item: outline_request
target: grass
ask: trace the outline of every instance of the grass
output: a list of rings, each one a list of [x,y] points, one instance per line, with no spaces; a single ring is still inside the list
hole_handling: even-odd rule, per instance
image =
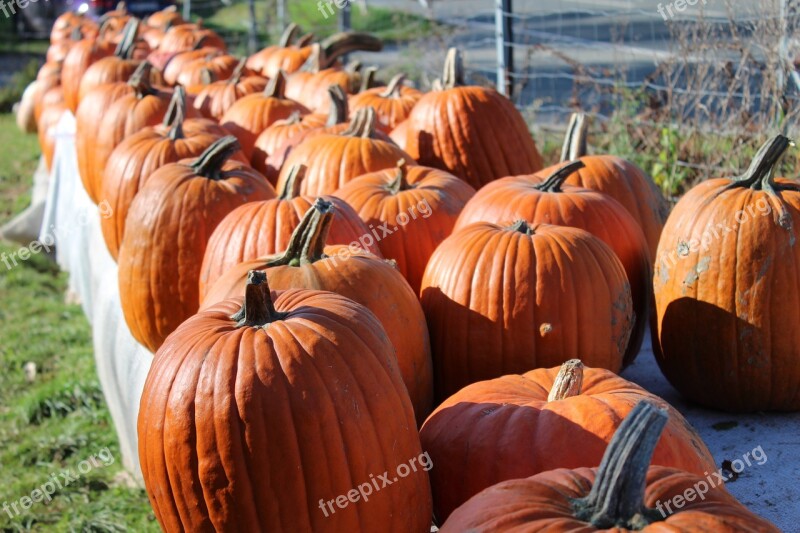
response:
[[[9,270],[0,262],[0,369],[0,454],[0,506],[8,502],[12,517],[0,507],[0,530],[5,532],[28,531],[85,531],[92,532],[159,531],[143,489],[132,487],[123,473],[116,434],[96,376],[91,341],[91,330],[79,306],[67,304],[64,299],[67,276],[41,254],[34,254],[30,259]],[[26,206],[30,181],[38,156],[36,137],[19,134],[10,115],[0,115],[0,223]],[[93,456],[97,457],[93,468],[56,492],[49,503],[39,502],[24,511],[19,500],[66,469],[79,475],[79,465]],[[18,245],[0,241],[0,254],[17,251]],[[38,369],[32,382],[26,376],[25,368],[33,365]],[[11,506],[15,501],[21,514],[17,515]]]

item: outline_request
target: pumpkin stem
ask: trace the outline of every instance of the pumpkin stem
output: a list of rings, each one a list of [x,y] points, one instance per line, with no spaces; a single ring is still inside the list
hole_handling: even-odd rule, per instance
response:
[[[408,190],[410,186],[407,181],[407,163],[405,159],[400,159],[397,163],[398,171],[396,176],[388,185],[388,190],[393,194],[397,194],[401,191]]]
[[[300,194],[300,188],[308,167],[302,164],[298,164],[291,167],[286,181],[283,188],[278,197],[281,200],[290,200],[299,196]]]
[[[775,187],[773,175],[776,166],[779,160],[790,146],[794,146],[794,142],[784,136],[779,134],[774,137],[761,146],[750,165],[747,171],[741,176],[733,179],[728,188],[743,187],[748,187],[754,190],[769,190]]]
[[[587,154],[587,147],[588,119],[584,113],[573,113],[568,127],[561,153],[561,162],[573,161],[579,159]]]
[[[185,117],[186,91],[183,86],[177,85],[174,90],[174,93],[164,118],[163,125],[169,129],[168,138],[173,141],[184,138],[184,133],[182,128]]]
[[[507,230],[522,233],[529,236],[534,234],[534,228],[529,225],[526,220],[518,220],[510,226],[506,228]]]
[[[81,26],[78,26],[74,27],[71,33],[70,38],[71,41],[78,41],[82,39],[83,37],[82,30]]]
[[[239,311],[230,317],[236,323],[236,328],[249,327],[259,328],[284,318],[287,314],[278,312],[275,308],[267,279],[266,272],[257,270],[250,270],[248,276],[243,304]]]
[[[315,37],[314,33],[309,33],[300,37],[295,44],[296,47],[301,48],[307,47],[311,44]]]
[[[286,26],[278,42],[278,46],[282,48],[287,48],[292,42],[295,38],[300,29],[296,23],[291,23]]]
[[[325,258],[324,249],[331,223],[334,216],[334,205],[320,196],[306,213],[298,226],[293,233],[286,251],[282,254],[266,263],[267,268],[280,265],[298,266],[312,263]]]
[[[361,76],[361,84],[358,92],[363,92],[370,89],[374,85],[378,67],[372,66],[364,70]]]
[[[117,57],[124,59],[131,59],[135,46],[136,38],[140,22],[137,18],[132,18],[126,25],[123,31],[123,36],[116,48],[114,54]]]
[[[139,98],[157,93],[151,84],[151,79],[152,65],[149,61],[145,61],[138,66],[128,81],[128,85],[134,88]]]
[[[448,50],[444,65],[442,81],[442,89],[451,89],[456,87],[465,85],[464,69],[463,64],[463,58],[461,53],[457,48],[453,47]]]
[[[644,498],[647,471],[654,451],[668,418],[666,411],[660,409],[648,401],[640,401],[622,422],[609,443],[597,472],[593,486],[588,497],[572,500],[576,518],[587,522],[599,529],[611,529],[615,528],[639,530],[653,522],[663,520],[659,512],[645,507]]]
[[[391,79],[385,90],[379,96],[383,98],[400,98],[402,94],[401,92],[403,87],[403,84],[406,78],[406,73],[399,73]]]
[[[203,67],[200,71],[200,79],[201,85],[209,85],[217,81],[216,77],[212,71],[208,67]]]
[[[375,134],[376,128],[377,116],[373,107],[366,107],[358,110],[352,120],[349,127],[341,134],[345,136],[367,138],[373,138]]]
[[[214,180],[221,179],[222,168],[226,161],[240,149],[239,141],[234,136],[230,135],[216,141],[203,152],[191,165],[194,174]]]
[[[328,92],[331,102],[329,113],[325,126],[330,127],[347,122],[349,113],[349,108],[347,95],[340,85],[334,84],[328,88]]]
[[[564,399],[575,396],[580,395],[583,381],[584,366],[580,359],[572,359],[562,364],[549,393],[547,401],[550,402]]]
[[[235,85],[240,82],[244,72],[246,65],[247,58],[242,58],[237,65],[228,81],[229,84]]]
[[[533,187],[539,191],[546,192],[558,193],[562,192],[562,186],[563,184],[569,176],[578,170],[585,167],[585,165],[582,161],[578,160],[566,164],[560,167],[542,182]]]
[[[282,99],[284,98],[286,83],[286,73],[281,69],[269,82],[266,87],[263,94],[267,97],[272,97]]]
[[[318,66],[320,69],[330,67],[339,57],[354,51],[378,52],[383,49],[383,41],[368,33],[350,32],[342,32],[331,36],[320,43],[319,63]]]

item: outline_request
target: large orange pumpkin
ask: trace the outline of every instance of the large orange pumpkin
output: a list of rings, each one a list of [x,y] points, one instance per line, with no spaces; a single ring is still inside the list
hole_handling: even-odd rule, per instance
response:
[[[274,197],[274,190],[264,178],[245,164],[228,160],[239,151],[238,143],[231,135],[215,142],[200,157],[166,165],[152,174],[132,202],[126,221],[125,234],[118,257],[120,296],[124,316],[134,338],[153,352],[178,325],[197,311],[199,306],[198,283],[200,264],[208,239],[216,226],[230,211],[245,203]]]
[[[482,87],[465,85],[462,61],[459,51],[454,48],[447,53],[441,89],[426,94],[418,101],[408,118],[405,148],[411,156],[421,164],[446,170],[463,179],[477,189],[495,179],[511,175],[536,172],[542,168],[542,160],[523,117],[510,100],[493,89]]]
[[[638,532],[653,533],[669,531],[675,533],[779,533],[778,529],[768,521],[751,513],[726,491],[709,484],[707,477],[668,467],[648,466],[669,415],[643,400],[627,416],[612,439],[598,468],[556,469],[524,479],[506,481],[483,491],[456,510],[441,528],[442,533],[480,532],[485,533],[556,531],[633,533]],[[563,446],[576,446],[574,442],[566,442]]]
[[[373,108],[365,108],[358,112],[347,129],[340,134],[322,134],[306,140],[292,150],[284,163],[278,179],[278,188],[282,189],[289,175],[289,169],[296,164],[304,164],[308,166],[307,176],[301,186],[301,193],[316,196],[333,193],[346,183],[363,174],[394,167],[401,158],[412,163],[412,158],[392,143],[376,137],[376,115]]]
[[[298,194],[306,169],[303,165],[294,168],[286,187],[277,198],[258,202],[251,202],[239,207],[226,216],[213,232],[209,240],[202,263],[199,286],[201,302],[208,291],[225,272],[242,262],[276,254],[287,249],[294,231],[300,224],[303,217],[313,205],[315,198]],[[361,247],[378,256],[382,256],[377,244],[366,242],[362,244],[358,239],[370,235],[370,231],[351,207],[339,198],[325,197],[335,208],[326,244],[349,244],[357,241]]]
[[[633,323],[630,287],[621,263],[610,248],[597,238],[580,229],[542,224],[532,226],[521,220],[504,227],[488,223],[476,223],[455,232],[438,247],[428,262],[420,290],[422,304],[428,321],[435,372],[437,398],[444,399],[470,383],[541,367],[552,367],[578,355],[589,365],[619,372]]]
[[[314,40],[314,34],[307,34],[298,38],[292,45],[284,39],[291,28],[287,27],[279,45],[267,48],[250,57],[248,61],[248,67],[259,72],[267,78],[272,78],[280,71],[291,74],[301,69],[310,56],[313,49],[311,45]]]
[[[198,157],[216,141],[226,136],[227,132],[214,122],[207,119],[185,119],[185,93],[183,87],[178,87],[162,124],[152,127],[147,127],[125,139],[113,151],[104,170],[100,197],[110,205],[111,216],[101,218],[101,227],[106,244],[112,257],[116,260],[124,234],[126,217],[131,203],[138,192],[156,171],[167,164]],[[241,152],[231,158],[247,163]]]
[[[363,306],[337,294],[309,290],[293,290],[271,293],[263,272],[252,273],[243,298],[226,301],[185,321],[156,354],[144,388],[138,422],[139,454],[146,488],[158,521],[165,532],[258,531],[382,531],[394,533],[426,533],[430,530],[431,506],[427,456],[422,453],[407,392],[399,376],[391,344],[376,316]],[[380,480],[387,472],[389,485]]]
[[[669,420],[656,448],[652,463],[676,468],[701,476],[717,470],[713,458],[700,437],[679,412],[663,400],[608,370],[584,367],[580,360],[571,360],[556,368],[534,370],[521,375],[508,375],[467,386],[443,402],[427,419],[420,432],[423,448],[430,453],[435,468],[431,472],[435,515],[441,524],[454,510],[480,491],[502,481],[527,477],[558,468],[573,468],[597,466],[620,423],[641,400],[648,400],[669,413]],[[565,445],[570,441],[578,446]]]
[[[63,62],[62,75],[62,82],[64,89],[64,96],[67,107],[74,115],[77,111],[80,99],[80,85],[84,74],[92,64],[102,58],[112,55],[116,48],[113,42],[97,37],[87,37],[76,43],[67,54]]]
[[[460,212],[475,192],[468,184],[447,172],[422,166],[407,166],[406,161],[400,161],[397,168],[366,174],[353,180],[334,193],[352,206],[367,225],[378,233],[377,243],[384,257],[395,261],[399,270],[418,294],[427,263],[437,246],[450,235]]]
[[[279,289],[302,288],[335,292],[366,306],[379,318],[394,348],[402,377],[412,401],[418,422],[422,423],[432,406],[433,384],[429,342],[425,318],[416,295],[399,272],[390,263],[364,251],[358,246],[325,246],[330,225],[333,220],[334,204],[319,197],[296,229],[285,252],[268,257],[243,262],[229,270],[218,280],[204,299],[202,308],[214,304],[243,291],[249,270],[267,270],[274,287]]]
[[[384,132],[389,133],[401,122],[407,118],[415,105],[422,97],[422,93],[414,88],[404,85],[405,74],[401,73],[392,78],[387,87],[366,88],[350,98],[350,108],[353,113],[364,107],[374,107],[378,116],[379,126]]]
[[[745,175],[732,179],[708,179],[686,193],[673,210],[662,233],[654,278],[657,331],[654,347],[657,361],[668,380],[686,397],[705,406],[736,412],[769,410],[800,411],[800,330],[792,326],[800,279],[800,251],[794,226],[800,219],[800,185],[795,181],[772,177],[776,164],[791,142],[780,134],[763,145]]]
[[[639,226],[623,206],[607,195],[591,190],[565,185],[566,178],[584,166],[583,161],[575,161],[552,169],[549,175],[520,176],[503,178],[483,187],[465,206],[456,224],[456,230],[478,221],[497,223],[521,219],[533,224],[542,223],[577,227],[590,232],[611,247],[622,262],[630,284],[634,307],[635,326],[622,365],[627,366],[634,360],[641,346],[649,316],[652,274],[649,249]]]
[[[245,75],[245,60],[243,59],[236,67],[229,79],[213,81],[204,87],[194,100],[194,107],[205,116],[218,121],[233,104],[244,96],[263,91],[266,87],[268,80],[260,76],[250,75]]]
[[[241,62],[235,56],[227,54],[214,53],[186,62],[175,79],[175,83],[187,87],[206,86],[215,81],[222,80],[226,80],[232,76]],[[166,68],[169,72],[172,64]]]

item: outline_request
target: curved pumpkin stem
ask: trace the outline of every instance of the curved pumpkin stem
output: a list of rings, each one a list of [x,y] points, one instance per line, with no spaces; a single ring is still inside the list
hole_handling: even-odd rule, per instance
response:
[[[397,194],[401,191],[407,190],[412,187],[407,183],[407,161],[404,159],[400,159],[397,163],[398,171],[396,176],[388,185],[388,190],[393,194]]]
[[[376,66],[372,66],[365,69],[361,75],[361,83],[358,93],[363,92],[368,90],[374,86],[376,76],[378,69]]]
[[[277,45],[282,48],[287,48],[294,40],[296,36],[300,29],[296,23],[291,23],[286,26],[279,40]]]
[[[584,370],[584,366],[580,359],[572,359],[562,364],[549,393],[547,401],[549,402],[561,400],[581,394]]]
[[[116,56],[123,59],[131,59],[135,48],[136,38],[140,23],[138,19],[134,18],[127,23],[123,31],[123,36],[116,48],[114,54]]]
[[[151,80],[152,65],[149,61],[145,61],[138,66],[128,81],[128,85],[132,86],[140,98],[149,95],[156,94],[157,91],[152,87]]]
[[[194,161],[191,165],[194,174],[214,180],[218,180],[222,178],[222,168],[226,161],[240,149],[239,141],[234,136],[230,135],[216,141],[204,151],[199,158]]]
[[[402,94],[403,83],[406,78],[406,73],[400,73],[394,76],[387,86],[385,90],[379,96],[383,98],[400,98]]]
[[[345,136],[367,138],[373,138],[376,130],[377,115],[373,107],[366,107],[357,111],[351,122],[349,128],[340,135]]]
[[[281,200],[290,200],[299,196],[300,196],[300,188],[307,171],[307,166],[302,164],[298,164],[291,167],[286,181],[283,188],[278,197]]]
[[[347,122],[349,114],[349,107],[347,95],[342,87],[337,84],[333,84],[328,88],[328,92],[331,102],[329,113],[325,126],[330,127]]]
[[[265,271],[250,270],[248,276],[243,304],[239,311],[230,317],[236,323],[236,328],[249,327],[259,328],[284,318],[287,314],[279,312],[275,309]]]
[[[579,159],[587,154],[588,117],[583,113],[573,113],[568,127],[561,153],[561,162],[573,161]]]
[[[334,216],[334,204],[320,197],[306,213],[298,226],[293,233],[286,251],[281,255],[266,262],[266,268],[283,265],[296,266],[313,263],[325,258],[324,249],[331,223]]]
[[[245,57],[240,59],[240,60],[236,67],[232,73],[231,77],[228,79],[227,83],[233,85],[239,84],[243,75],[246,65],[247,58]]]
[[[464,69],[463,64],[463,58],[461,52],[454,47],[449,49],[444,63],[443,76],[441,81],[442,89],[451,89],[456,87],[465,85]]]
[[[383,46],[383,41],[373,35],[367,33],[353,32],[342,32],[331,36],[320,43],[319,68],[326,68],[332,65],[336,59],[351,52],[358,51],[377,52],[382,50]]]
[[[311,45],[315,37],[314,33],[309,33],[300,37],[294,45],[299,48],[303,48]]]
[[[184,137],[184,133],[182,128],[185,117],[186,95],[186,91],[184,87],[179,85],[174,89],[174,93],[163,121],[164,126],[170,128],[167,136],[170,140],[175,141]]]
[[[534,234],[534,228],[530,225],[524,220],[519,220],[510,225],[506,229],[510,231],[522,233],[529,236]]]
[[[623,421],[615,433],[605,452],[590,493],[587,497],[572,501],[576,518],[590,523],[598,529],[608,529],[617,528],[639,530],[651,523],[663,520],[659,512],[645,507],[644,498],[647,471],[654,451],[668,418],[667,413],[647,401],[640,401]]]
[[[562,192],[562,186],[563,184],[569,176],[578,170],[585,167],[585,164],[579,160],[577,161],[573,161],[560,167],[541,183],[534,186],[534,188],[540,191],[557,193]]]
[[[286,75],[283,70],[279,70],[277,74],[271,79],[265,88],[264,92],[264,96],[283,99],[285,94],[286,80]]]

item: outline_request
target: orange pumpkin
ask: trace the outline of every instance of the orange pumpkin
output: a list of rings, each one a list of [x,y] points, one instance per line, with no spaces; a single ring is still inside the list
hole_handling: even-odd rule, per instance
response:
[[[407,120],[405,150],[421,164],[446,170],[465,180],[476,189],[498,178],[511,175],[536,172],[542,168],[542,160],[524,119],[511,101],[493,89],[482,87],[465,85],[462,61],[459,51],[453,47],[447,54],[441,88],[426,94],[418,101]]]
[[[231,55],[215,53],[198,58],[188,62],[184,65],[181,71],[177,76],[175,83],[186,87],[201,86],[205,86],[217,80],[226,80],[232,76],[239,64],[239,59]],[[170,71],[169,65],[166,71]]]
[[[199,306],[198,284],[200,264],[208,239],[216,226],[230,211],[245,203],[274,197],[274,190],[264,178],[245,164],[228,160],[239,151],[239,144],[231,135],[215,142],[200,157],[166,165],[157,170],[137,194],[130,207],[118,259],[120,298],[124,316],[134,338],[153,352],[175,328],[197,311]]]
[[[144,387],[138,421],[139,455],[147,492],[162,530],[168,533],[183,531],[374,531],[428,533],[431,513],[430,489],[408,395],[399,375],[391,344],[375,315],[363,306],[334,293],[306,290],[271,292],[262,272],[251,275],[243,301],[241,295],[191,317],[170,336],[156,356]],[[386,471],[397,474],[398,482],[385,490],[371,490],[372,477]],[[363,502],[344,506],[334,503],[339,495],[358,494],[357,487],[365,494]],[[400,471],[399,466],[418,459],[412,472]]]
[[[238,64],[229,78],[225,80],[217,80],[207,84],[199,93],[194,101],[194,107],[205,116],[218,121],[235,102],[245,96],[263,91],[266,87],[268,80],[260,76],[250,75],[245,74],[245,62],[243,58]]]
[[[678,411],[660,398],[608,370],[584,367],[580,360],[571,360],[556,368],[533,370],[521,375],[509,375],[468,385],[443,402],[427,419],[420,432],[423,447],[430,455],[435,468],[431,472],[435,516],[441,523],[457,508],[484,489],[506,480],[522,478],[560,468],[592,467],[600,464],[605,450],[621,422],[641,400],[648,400],[670,414],[667,426],[656,447],[653,464],[681,469],[702,477],[717,470],[714,459],[699,436]],[[580,443],[578,448],[564,444],[569,442]]]
[[[64,59],[62,71],[62,82],[64,89],[64,96],[67,108],[75,114],[80,101],[80,85],[84,74],[92,64],[102,58],[112,55],[116,48],[113,42],[95,37],[89,37],[77,42],[70,50]]]
[[[270,76],[264,73],[266,66],[273,56],[284,53],[296,47],[292,45],[300,29],[298,25],[293,22],[287,25],[278,41],[275,45],[271,45],[253,54],[247,58],[246,63],[247,68],[269,78],[273,76],[280,70],[287,72],[294,72],[290,65],[280,65]],[[301,66],[308,57],[299,58],[297,67]]]
[[[161,41],[158,51],[161,53],[178,53],[197,49],[201,47],[207,47],[216,49],[225,52],[227,49],[224,40],[221,36],[212,30],[203,27],[201,20],[196,23],[188,23],[170,27],[166,32]]]
[[[250,270],[267,270],[273,287],[281,289],[300,288],[335,292],[369,308],[381,322],[394,348],[401,374],[420,424],[431,410],[433,393],[430,348],[425,318],[416,295],[392,264],[364,251],[359,246],[325,246],[330,225],[333,220],[334,204],[319,197],[296,229],[285,252],[275,255],[241,263],[227,271],[214,285],[204,300],[203,307],[214,304],[243,291]]]
[[[404,85],[405,75],[401,73],[395,76],[386,87],[368,88],[350,97],[350,108],[353,113],[364,107],[374,107],[378,116],[379,126],[387,135],[400,123],[406,120],[414,106],[422,97],[422,93],[416,89]]]
[[[398,168],[384,170],[363,175],[351,181],[334,193],[353,207],[368,227],[378,231],[381,238],[377,242],[383,256],[396,262],[398,269],[418,294],[427,263],[437,246],[451,233],[459,214],[468,200],[475,194],[474,190],[462,180],[446,172],[422,166],[407,166],[404,160],[398,163]]]
[[[46,106],[44,106],[37,122],[37,128],[39,143],[45,162],[47,170],[51,170],[54,156],[55,146],[55,139],[52,134],[52,131],[61,118],[66,109],[62,89],[58,87],[51,90],[52,97]]]
[[[146,26],[150,28],[154,28],[165,31],[171,27],[180,25],[186,22],[177,10],[177,6],[171,5],[159,11],[157,11],[149,15],[144,21]]]
[[[610,248],[597,238],[580,229],[542,224],[532,226],[520,220],[504,227],[488,223],[475,223],[455,232],[438,247],[429,260],[420,289],[421,300],[428,322],[435,370],[437,398],[443,399],[471,383],[531,369],[559,365],[577,353],[588,364],[618,372],[630,337],[633,321],[630,287],[621,263]]]

